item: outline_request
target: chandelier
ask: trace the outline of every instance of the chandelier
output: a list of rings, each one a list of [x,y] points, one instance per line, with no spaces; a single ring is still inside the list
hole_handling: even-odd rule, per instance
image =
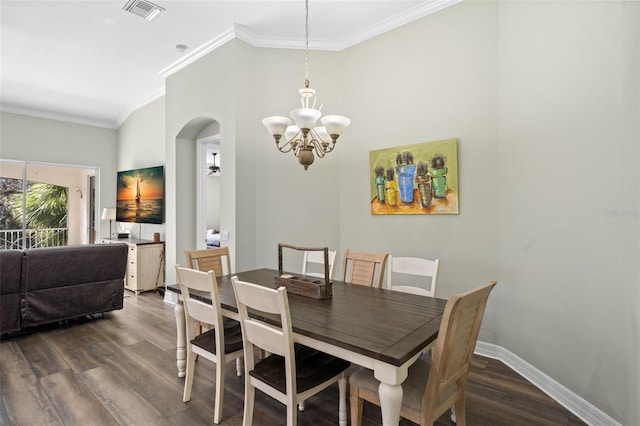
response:
[[[336,115],[328,115],[321,118],[322,105],[316,110],[315,90],[309,87],[308,71],[309,25],[308,0],[305,0],[305,78],[304,83],[305,87],[299,90],[301,97],[301,108],[291,111],[290,115],[296,124],[291,126],[292,120],[282,116],[275,116],[264,118],[262,122],[274,138],[278,150],[284,153],[292,151],[305,170],[314,162],[314,154],[321,158],[334,149],[338,138],[350,123],[348,118]],[[319,118],[323,126],[314,127]]]

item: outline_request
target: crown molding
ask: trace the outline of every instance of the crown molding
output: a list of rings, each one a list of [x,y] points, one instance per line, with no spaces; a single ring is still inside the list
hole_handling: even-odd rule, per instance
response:
[[[118,129],[121,123],[93,118],[86,118],[71,114],[56,113],[49,111],[45,111],[36,109],[2,104],[4,105],[0,105],[0,111],[3,112],[17,114],[37,118],[46,119],[65,122],[69,123],[89,126],[110,129],[114,130]]]
[[[406,11],[392,16],[357,33],[349,39],[343,40],[331,40],[309,41],[309,48],[313,50],[340,51],[358,44],[379,35],[458,3],[464,0],[437,0],[433,2],[426,2]],[[265,36],[256,34],[243,25],[235,24],[219,36],[211,40],[184,57],[158,72],[165,78],[171,75],[221,46],[234,38],[241,40],[255,47],[266,48],[305,49],[305,40],[285,39]]]
[[[208,53],[216,49],[235,38],[235,33],[234,28],[229,28],[217,37],[199,47],[189,54],[159,71],[159,74],[166,78],[199,59]]]
[[[142,99],[135,104],[129,107],[124,113],[119,116],[117,127],[119,128],[129,117],[132,113],[139,109],[160,98],[166,94],[165,86],[154,92],[150,95]]]
[[[242,25],[236,24],[215,38],[159,71],[160,76],[166,78],[234,39],[243,41],[255,47],[262,48],[305,49],[305,40],[273,38],[262,36],[254,33]],[[367,40],[458,3],[464,0],[437,0],[432,2],[424,2],[413,8],[399,14],[394,15],[357,33],[348,39],[342,40],[322,40],[309,42],[309,50],[340,51],[358,44]],[[96,118],[86,118],[70,114],[57,113],[9,105],[0,105],[0,111],[25,115],[29,116],[109,129],[118,129],[133,112],[153,101],[165,95],[165,88],[163,87],[152,94],[129,107],[119,115],[117,121],[113,121]]]
[[[413,8],[392,16],[386,19],[356,33],[350,38],[339,42],[335,42],[332,50],[340,51],[358,44],[389,31],[407,24],[446,8],[454,5],[464,0],[435,0],[437,1],[421,3]]]

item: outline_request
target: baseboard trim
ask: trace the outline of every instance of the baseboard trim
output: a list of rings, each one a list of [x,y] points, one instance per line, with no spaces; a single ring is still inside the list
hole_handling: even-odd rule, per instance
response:
[[[508,350],[500,346],[484,342],[478,341],[474,353],[483,356],[501,361],[537,387],[546,394],[575,415],[589,425],[598,426],[622,426],[618,422],[596,407],[519,357]]]

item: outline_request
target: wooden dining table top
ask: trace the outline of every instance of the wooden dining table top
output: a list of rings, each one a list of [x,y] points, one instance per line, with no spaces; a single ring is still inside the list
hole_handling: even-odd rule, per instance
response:
[[[402,365],[426,347],[434,342],[437,337],[446,300],[351,284],[333,280],[333,294],[331,298],[322,300],[288,294],[293,332],[317,340],[396,366]],[[253,283],[277,289],[275,279],[279,274],[278,270],[270,269],[257,269],[216,278],[217,280],[222,310],[237,313],[237,307],[231,281],[231,276],[237,276],[239,280]],[[191,292],[192,296],[211,303],[209,294]],[[167,290],[180,293],[179,285],[167,285]]]

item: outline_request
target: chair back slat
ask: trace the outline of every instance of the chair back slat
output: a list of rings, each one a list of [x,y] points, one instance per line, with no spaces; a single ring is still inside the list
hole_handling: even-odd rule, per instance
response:
[[[210,270],[214,271],[216,277],[231,274],[231,265],[229,251],[228,247],[221,247],[219,248],[197,250],[189,250],[185,251],[188,267],[201,271],[206,272]]]
[[[247,336],[247,340],[253,344],[268,352],[283,356],[286,355],[287,339],[282,331],[266,325],[257,321],[249,320],[244,323]]]
[[[439,263],[439,259],[434,260],[411,257],[401,257],[389,256],[389,264],[387,280],[387,284],[390,289],[407,293],[432,297],[435,297],[437,282],[437,278]]]
[[[315,251],[305,250],[303,258],[302,274],[307,275],[324,278],[324,273],[308,271],[308,263],[315,264],[324,265],[324,252],[320,251]],[[333,275],[335,260],[337,252],[329,250],[328,252],[329,274],[329,278],[333,280]]]
[[[388,254],[383,254],[360,252],[348,249],[345,253],[342,268],[342,281],[354,284],[369,286],[381,287],[384,277],[384,272],[387,260]]]
[[[187,326],[187,333],[189,341],[195,337],[195,320],[216,327],[219,327],[222,323],[219,294],[216,278],[212,271],[204,272],[193,269],[181,267],[176,264],[176,271],[179,284],[183,298],[183,304]],[[209,293],[212,301],[212,304],[205,303],[191,297],[191,290]]]

